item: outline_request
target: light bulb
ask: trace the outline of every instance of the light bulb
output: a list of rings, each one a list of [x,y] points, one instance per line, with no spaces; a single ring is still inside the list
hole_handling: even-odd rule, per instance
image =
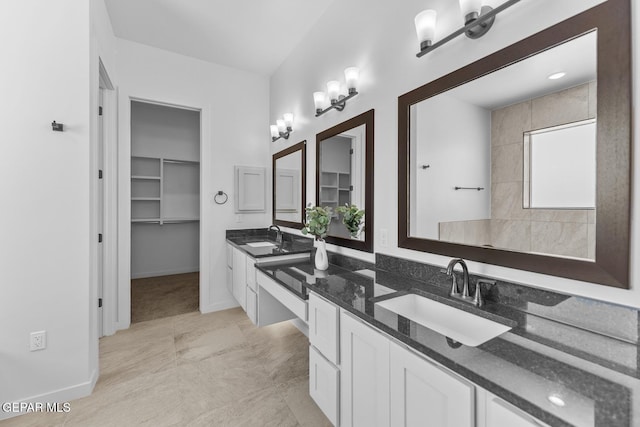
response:
[[[435,10],[424,10],[415,16],[415,25],[419,43],[422,50],[432,45],[434,39],[437,14]]]
[[[272,138],[277,138],[279,137],[279,133],[278,128],[276,125],[270,125],[270,130]]]
[[[482,7],[482,0],[459,0],[460,4],[461,11],[465,21],[465,25],[466,25],[473,20],[477,19],[480,14]]]
[[[314,104],[316,111],[321,111],[324,107],[325,103],[325,99],[326,97],[324,92],[314,92],[313,95],[314,100]]]
[[[327,84],[328,93],[329,99],[333,102],[334,100],[338,100],[338,96],[340,89],[340,82],[336,81],[329,81]]]
[[[345,69],[344,73],[348,91],[350,94],[355,92],[358,84],[359,74],[359,69],[356,67],[350,67]]]
[[[293,119],[293,114],[291,113],[285,113],[283,116],[283,117],[287,130],[291,130],[292,129]]]
[[[276,125],[279,132],[280,133],[286,133],[286,126],[284,120],[276,120]]]

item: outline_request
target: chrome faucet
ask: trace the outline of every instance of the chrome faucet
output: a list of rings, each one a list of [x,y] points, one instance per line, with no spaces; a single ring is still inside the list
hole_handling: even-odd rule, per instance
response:
[[[473,298],[469,294],[469,275],[467,266],[464,260],[460,258],[455,258],[449,262],[446,272],[447,276],[452,276],[452,286],[449,295],[453,297],[472,304],[478,307],[482,307],[484,303],[481,291],[480,282],[476,284],[475,292]],[[460,264],[462,268],[463,280],[463,286],[462,293],[460,293],[457,282],[456,276],[454,273],[454,268],[456,264]]]
[[[282,237],[282,233],[279,227],[279,226],[274,224],[274,225],[269,226],[268,230],[270,231],[274,229],[275,229],[276,233],[276,243],[278,244],[282,244],[283,240]]]

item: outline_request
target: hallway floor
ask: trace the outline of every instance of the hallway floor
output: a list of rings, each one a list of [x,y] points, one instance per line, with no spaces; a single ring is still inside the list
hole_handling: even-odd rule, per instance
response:
[[[131,323],[136,323],[199,311],[199,272],[137,279],[131,279]]]
[[[100,378],[91,396],[70,402],[71,410],[68,414],[30,414],[0,422],[1,427],[79,426],[86,427],[116,426],[331,426],[329,422],[308,395],[308,339],[294,326],[287,322],[261,328],[255,327],[240,308],[202,315],[198,312],[134,324],[131,328],[100,339]]]

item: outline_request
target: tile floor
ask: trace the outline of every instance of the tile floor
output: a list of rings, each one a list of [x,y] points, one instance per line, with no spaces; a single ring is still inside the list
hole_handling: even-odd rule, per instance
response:
[[[191,273],[145,278],[131,280],[131,322],[135,323],[192,312],[199,311],[199,272]]]
[[[67,414],[30,414],[0,422],[2,427],[80,426],[84,427],[125,426],[324,426],[331,425],[308,395],[308,339],[288,321],[259,329],[253,325],[240,308],[208,314],[191,313],[134,324],[131,328],[100,340],[100,378],[91,396],[70,402],[72,410]]]

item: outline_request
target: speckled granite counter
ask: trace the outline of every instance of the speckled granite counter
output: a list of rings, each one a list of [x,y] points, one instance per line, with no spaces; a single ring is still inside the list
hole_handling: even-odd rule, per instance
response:
[[[305,300],[313,291],[473,382],[552,426],[640,426],[640,394],[638,336],[638,314],[636,310],[502,282],[487,290],[488,302],[482,310],[449,298],[446,291],[450,283],[439,268],[408,261],[411,265],[397,265],[405,261],[377,255],[377,267],[332,254],[330,260],[342,265],[331,264],[323,278],[315,274],[311,260],[266,263],[256,267]],[[498,317],[515,326],[512,330],[477,347],[469,347],[452,341],[434,331],[385,309],[374,303],[408,292],[418,293],[485,317]],[[571,318],[571,312],[583,309],[602,318],[605,325],[597,331]],[[556,406],[547,399],[552,395],[562,396],[565,407]],[[594,318],[583,320],[588,325]]]
[[[282,232],[282,243],[276,243],[276,232],[265,229],[248,229],[244,230],[226,230],[226,238],[229,243],[256,259],[276,256],[291,255],[309,253],[313,250],[313,240],[308,238],[297,236],[287,233]],[[270,242],[274,246],[260,247],[252,247],[247,244],[256,242]]]

